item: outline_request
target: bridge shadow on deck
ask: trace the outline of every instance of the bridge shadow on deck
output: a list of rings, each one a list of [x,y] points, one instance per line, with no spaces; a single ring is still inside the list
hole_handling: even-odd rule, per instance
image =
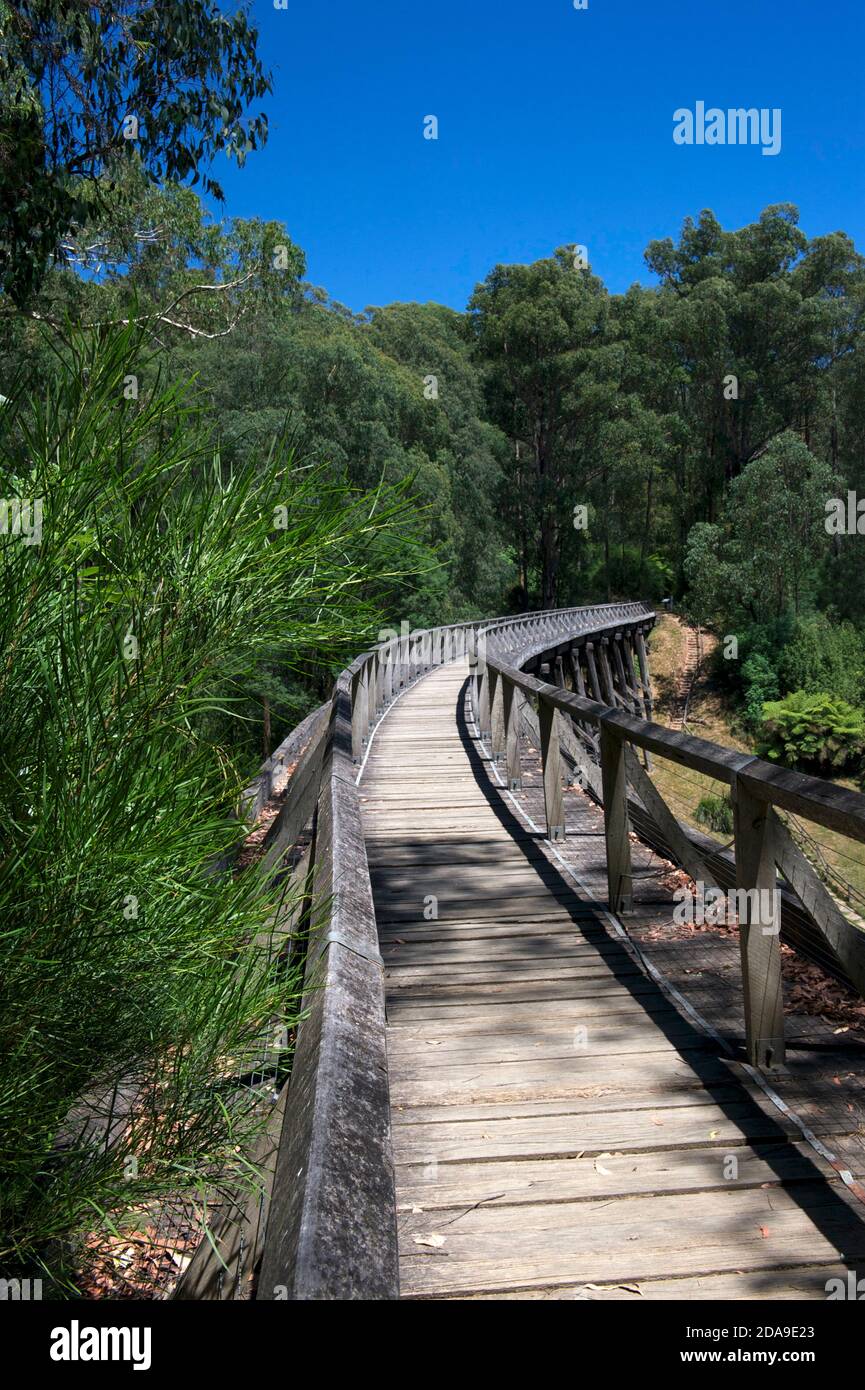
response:
[[[552,864],[541,848],[543,833],[533,834],[507,805],[501,790],[492,780],[488,759],[480,753],[478,743],[469,730],[465,709],[468,679],[457,697],[456,719],[459,736],[478,787],[487,804],[543,884],[556,897],[558,907],[567,912],[586,943],[597,947],[613,976],[677,1052],[705,1094],[744,1135],[744,1140],[728,1146],[730,1153],[747,1147],[770,1167],[785,1191],[823,1236],[837,1249],[841,1261],[854,1268],[865,1258],[865,1208],[837,1182],[832,1182],[813,1156],[793,1146],[802,1136],[787,1132],[781,1122],[758,1104],[717,1044],[693,1025],[651,978],[642,972],[624,946],[612,935],[598,904],[578,896],[576,885]],[[550,954],[538,950],[538,938],[527,938],[527,964],[535,952],[548,959]],[[749,1185],[730,1181],[730,1191],[743,1190]],[[790,1259],[779,1261],[778,1268],[791,1267]],[[664,1096],[658,1095],[658,1109],[664,1106]],[[627,1027],[629,1014],[621,1024]]]

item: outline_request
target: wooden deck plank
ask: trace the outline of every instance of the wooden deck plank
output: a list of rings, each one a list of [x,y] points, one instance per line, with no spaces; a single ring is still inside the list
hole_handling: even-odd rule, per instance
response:
[[[661,1193],[668,1195],[714,1190],[731,1153],[728,1145],[701,1149],[603,1154],[602,1158],[590,1153],[580,1158],[554,1158],[455,1163],[433,1167],[430,1163],[402,1164],[399,1173],[401,1203],[407,1211],[418,1205],[423,1212],[462,1211],[481,1204],[492,1207],[562,1203]],[[810,1147],[801,1143],[766,1146],[757,1142],[732,1153],[738,1162],[737,1188],[767,1190],[782,1183],[815,1181]]]
[[[398,1163],[418,1163],[434,1153],[439,1164],[476,1162],[480,1165],[493,1158],[525,1156],[537,1160],[547,1156],[594,1154],[617,1150],[629,1153],[673,1148],[704,1147],[780,1139],[780,1122],[745,1103],[732,1106],[665,1107],[563,1116],[551,1115],[396,1127],[394,1135],[394,1153]],[[715,1185],[724,1177],[719,1162]],[[791,1136],[796,1132],[788,1125],[784,1127]]]
[[[499,1208],[483,1205],[467,1212],[455,1223],[444,1213],[403,1213],[400,1222],[401,1249],[416,1249],[400,1261],[404,1295],[461,1292],[556,1283],[631,1282],[639,1279],[800,1266],[806,1251],[809,1262],[861,1259],[865,1254],[865,1225],[836,1189],[829,1184],[803,1188],[691,1193],[565,1204],[545,1203]],[[445,1241],[439,1248],[418,1243],[438,1234]]]
[[[567,1286],[563,1285],[496,1292],[452,1295],[459,1298],[498,1300],[645,1301],[725,1301],[825,1299],[828,1279],[846,1277],[846,1266],[832,1263],[793,1268],[757,1270],[670,1279],[647,1279],[628,1284],[614,1283]]]

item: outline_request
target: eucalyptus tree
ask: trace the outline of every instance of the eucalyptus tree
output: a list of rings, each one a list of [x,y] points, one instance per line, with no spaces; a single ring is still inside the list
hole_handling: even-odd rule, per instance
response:
[[[26,306],[51,264],[65,259],[67,238],[81,236],[92,223],[125,203],[124,171],[128,160],[137,161],[153,183],[192,181],[219,199],[221,187],[207,170],[216,154],[225,153],[240,161],[267,138],[267,116],[254,106],[271,91],[271,81],[257,54],[258,35],[245,4],[229,15],[213,0],[103,0],[85,5],[53,0],[0,0],[0,177],[4,190],[0,220],[0,288],[18,306]]]
[[[685,566],[692,590],[692,606],[696,620],[754,624],[800,614],[815,595],[821,562],[829,553],[830,539],[825,526],[826,500],[838,490],[839,480],[828,462],[815,456],[795,433],[788,431],[774,439],[730,484],[719,524],[698,523],[690,534]]]
[[[557,602],[563,541],[568,529],[573,527],[574,507],[586,505],[586,490],[598,462],[598,428],[609,413],[616,390],[600,356],[605,346],[609,305],[605,289],[572,249],[562,248],[553,257],[527,265],[498,265],[476,289],[469,306],[471,326],[479,355],[486,368],[489,408],[493,419],[510,439],[512,450],[508,473],[513,501],[509,518],[525,581],[536,562],[541,606],[552,607]]]
[[[820,239],[810,244],[798,225],[798,211],[785,203],[765,209],[758,221],[736,231],[724,231],[712,213],[704,210],[697,222],[687,218],[677,245],[669,238],[649,244],[645,260],[662,284],[657,306],[681,372],[676,397],[670,403],[688,423],[691,477],[684,476],[686,490],[702,496],[702,516],[713,520],[725,486],[777,435],[790,427],[799,430],[810,443],[812,423],[826,386],[827,370],[839,350],[845,315],[838,291],[840,245]],[[848,242],[842,250],[849,260],[851,249]]]
[[[477,361],[473,358],[466,316],[439,304],[398,303],[370,310],[365,332],[387,357],[410,371],[412,391],[424,398],[423,448],[442,465],[446,479],[448,570],[449,592],[445,612],[453,620],[498,612],[517,575],[500,516],[508,498],[503,476],[509,448],[504,434],[486,416],[483,384]]]

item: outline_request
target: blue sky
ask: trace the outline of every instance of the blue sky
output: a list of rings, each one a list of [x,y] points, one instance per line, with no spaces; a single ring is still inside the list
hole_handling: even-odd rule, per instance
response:
[[[498,262],[531,261],[566,243],[586,244],[593,269],[614,292],[649,277],[641,256],[650,238],[677,235],[684,217],[709,206],[728,228],[751,221],[771,202],[794,201],[809,236],[843,228],[865,252],[865,118],[861,101],[865,7],[860,0],[594,0],[581,12],[569,0],[401,0],[287,0],[288,9],[276,10],[272,0],[254,0],[263,60],[274,70],[275,94],[266,102],[271,128],[269,144],[241,169],[218,163],[228,215],[281,219],[308,256],[308,278],[354,309],[399,300],[436,300],[463,309],[474,286]],[[714,107],[776,107],[782,110],[782,151],[773,158],[750,146],[675,146],[672,112],[700,101]],[[434,113],[439,120],[439,140],[423,139],[423,117]]]

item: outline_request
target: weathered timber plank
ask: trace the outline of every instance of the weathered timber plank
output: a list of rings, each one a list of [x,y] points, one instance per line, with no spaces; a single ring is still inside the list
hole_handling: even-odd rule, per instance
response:
[[[627,981],[627,992],[621,991],[619,977],[602,975],[592,968],[577,972],[569,968],[567,962],[546,961],[531,965],[515,965],[506,962],[455,969],[445,964],[436,965],[436,979],[430,980],[428,967],[400,966],[398,962],[388,964],[387,998],[389,1011],[421,1005],[443,1009],[449,1007],[512,1006],[519,1003],[532,1004],[545,1000],[578,1001],[588,997],[600,999],[639,1000],[642,995],[657,999],[657,988],[634,968],[634,973]]]
[[[398,952],[398,963],[436,963],[442,961],[455,962],[459,961],[532,960],[554,957],[563,961],[576,961],[581,955],[577,940],[571,941],[567,935],[552,935],[522,939],[464,941],[419,942],[415,944],[404,938],[404,944],[387,943],[387,949],[382,951],[389,963]],[[616,958],[611,966],[599,956],[592,966],[600,971],[614,971],[621,974],[638,972],[639,968],[631,963],[629,957]]]
[[[612,1086],[586,1088],[586,1094],[551,1100],[480,1104],[476,1103],[393,1107],[393,1130],[409,1126],[421,1126],[440,1122],[455,1124],[465,1121],[479,1122],[491,1119],[521,1119],[535,1117],[577,1115],[598,1112],[657,1110],[658,1099],[621,1091]],[[729,1102],[742,1103],[741,1088],[732,1080],[725,1086],[713,1087],[711,1094],[707,1091],[695,1091],[673,1094],[663,1102],[664,1108],[690,1107],[697,1108],[725,1104]]]
[[[437,1073],[391,1078],[391,1104],[462,1103],[471,1097],[480,1103],[525,1099],[540,1100],[582,1093],[613,1082],[643,1094],[653,1093],[662,1096],[672,1089],[702,1089],[705,1085],[729,1079],[724,1063],[710,1057],[701,1060],[699,1077],[686,1058],[676,1052],[638,1053],[594,1057],[590,1075],[575,1071],[572,1058],[506,1063],[489,1068],[465,1064],[441,1067]]]
[[[682,1302],[826,1300],[829,1279],[841,1279],[846,1285],[847,1265],[831,1263],[792,1268],[738,1271],[728,1274],[708,1274],[671,1279],[661,1278],[644,1279],[631,1284],[595,1282],[589,1285],[552,1285],[545,1288],[531,1288],[469,1295],[459,1294],[453,1297],[486,1300],[618,1301],[636,1303],[647,1301],[678,1301]],[[440,1295],[446,1302],[448,1295]]]
[[[485,1223],[480,1231],[472,1212],[446,1231],[442,1259],[413,1254],[400,1260],[403,1293],[407,1296],[569,1282],[582,1283],[609,1280],[625,1283],[651,1278],[802,1266],[803,1260],[834,1263],[861,1259],[865,1253],[865,1226],[833,1190],[823,1190],[812,1205],[778,1209],[779,1191],[773,1188],[765,1192],[636,1197],[626,1202],[574,1203],[570,1217],[563,1205],[502,1209],[479,1208]],[[517,1215],[525,1212],[531,1219],[545,1213],[550,1224],[515,1230]],[[402,1248],[410,1250],[417,1229],[401,1219]],[[424,1233],[435,1230],[435,1213],[424,1224]]]
[[[394,1155],[396,1164],[423,1163],[433,1154],[440,1166],[453,1162],[482,1164],[493,1159],[522,1157],[537,1160],[556,1155],[596,1154],[620,1150],[631,1153],[689,1147],[717,1148],[718,1144],[742,1144],[747,1141],[779,1141],[793,1129],[745,1102],[726,1106],[674,1107],[560,1116],[531,1116],[511,1119],[431,1123],[423,1125],[400,1125],[394,1133]],[[722,1164],[718,1164],[715,1186],[726,1186]],[[812,1176],[822,1175],[822,1169],[812,1169]]]
[[[595,1201],[603,1198],[710,1191],[718,1187],[720,1176],[730,1168],[730,1157],[737,1159],[736,1189],[761,1188],[769,1184],[814,1181],[815,1173],[812,1150],[806,1144],[738,1146],[734,1149],[721,1143],[711,1148],[620,1153],[586,1154],[579,1158],[549,1158],[437,1164],[433,1161],[434,1147],[421,1163],[397,1165],[397,1209],[419,1205],[426,1212],[464,1209],[479,1203],[496,1207],[530,1204],[559,1204],[574,1201]]]

